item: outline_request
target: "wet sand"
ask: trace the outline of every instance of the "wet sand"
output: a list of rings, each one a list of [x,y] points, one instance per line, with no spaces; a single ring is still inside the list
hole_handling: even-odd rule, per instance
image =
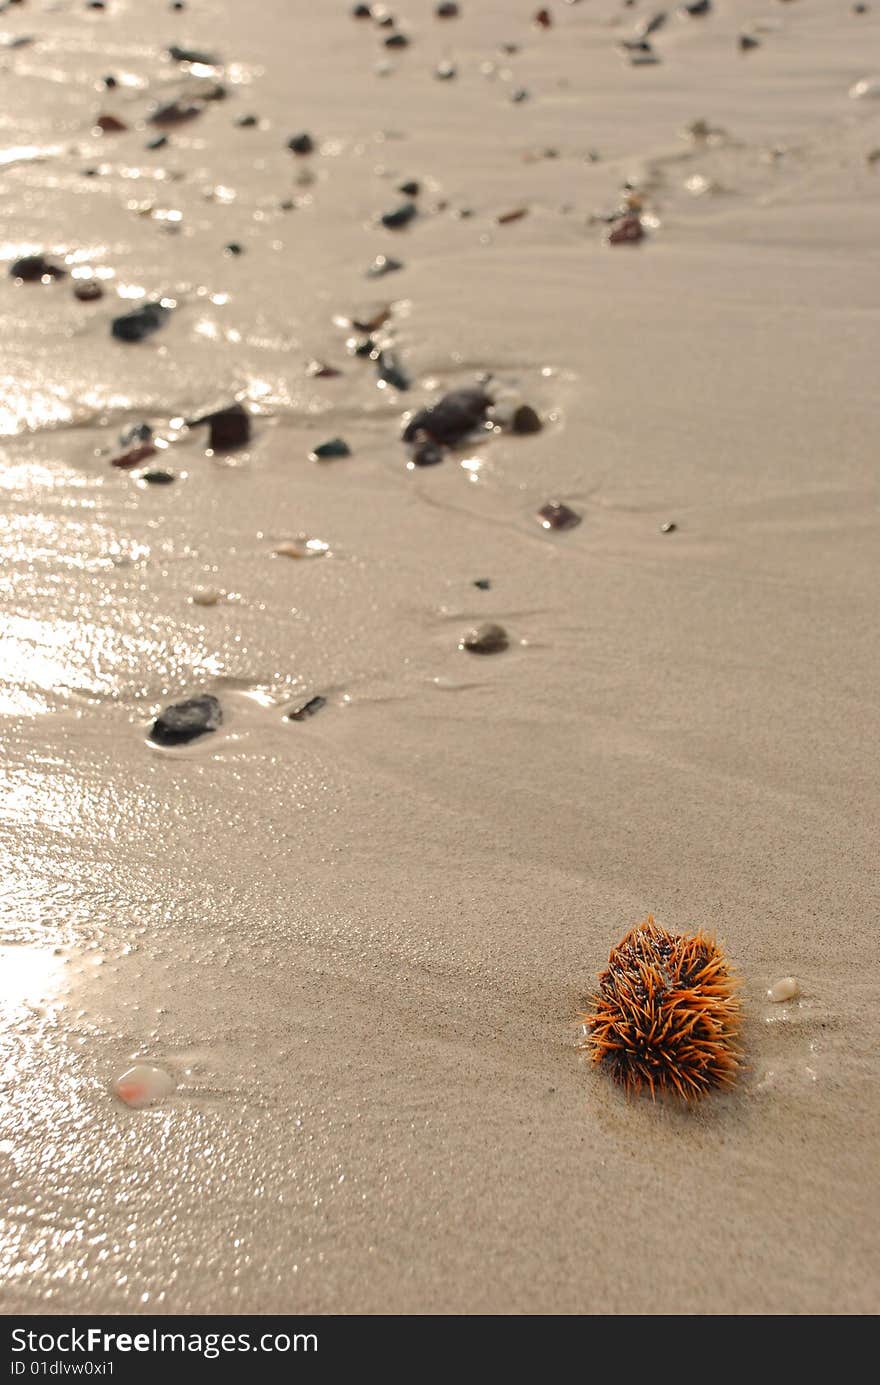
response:
[[[109,0],[106,12],[33,3],[0,13],[3,69],[0,401],[4,911],[0,951],[3,1227],[0,1254],[7,1313],[316,1313],[856,1314],[877,1312],[877,1203],[868,1176],[878,1133],[876,879],[877,336],[880,100],[849,98],[880,35],[880,7],[858,16],[847,3],[721,3],[702,19],[671,18],[652,39],[660,64],[632,68],[614,48],[652,8],[556,3],[546,32],[529,23],[535,6],[471,0],[453,22],[414,0],[399,12],[411,46],[395,52],[345,5],[190,3],[183,13]],[[714,929],[742,976],[748,1069],[735,1092],[687,1109],[626,1098],[577,1054],[577,1014],[613,944],[649,910],[671,930]],[[540,412],[541,433],[490,436],[412,471],[400,438],[402,416],[486,372]],[[341,318],[391,303],[390,331],[411,389],[378,388],[375,366],[348,354]],[[145,733],[164,705],[206,691],[222,701],[223,728],[175,752],[149,748]],[[169,445],[150,461],[178,478],[154,487],[111,465],[121,429],[145,419]],[[254,412],[251,444],[222,457],[205,455],[206,431],[180,425],[238,397]],[[126,1109],[109,1084],[136,1060],[170,1070],[176,1092],[150,1109]],[[154,294],[177,303],[165,326],[136,346],[111,339],[110,319]],[[634,247],[603,243],[626,180],[643,190],[647,237]],[[194,95],[202,110],[151,151],[153,104]],[[511,647],[486,659],[459,650],[461,634],[483,620],[504,624]],[[33,251],[55,257],[67,279],[16,285],[5,266]],[[217,52],[223,71],[190,71],[162,56],[170,42]],[[419,217],[403,232],[375,225],[417,178]],[[569,532],[542,531],[534,511],[561,500],[584,516]],[[327,542],[329,555],[297,562],[272,551],[301,532]],[[74,270],[105,276],[99,302],[73,298]],[[308,452],[338,435],[353,455],[316,465]],[[796,975],[801,999],[772,1005],[767,987]],[[375,281],[364,273],[379,253],[406,267]],[[299,723],[282,713],[319,694],[327,705]],[[339,378],[309,377],[312,358],[338,366]],[[315,139],[311,156],[285,148],[301,130]],[[217,606],[192,604],[199,585],[222,592]],[[104,112],[130,128],[93,135]],[[228,98],[201,102],[218,78]]]

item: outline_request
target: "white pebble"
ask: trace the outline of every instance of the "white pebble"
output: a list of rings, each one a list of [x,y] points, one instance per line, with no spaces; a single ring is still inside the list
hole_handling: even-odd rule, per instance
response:
[[[797,998],[800,994],[800,987],[796,978],[789,976],[776,981],[769,989],[767,993],[769,1000],[775,1003],[780,1003]]]
[[[880,78],[867,78],[861,80],[853,85],[848,92],[851,99],[872,98],[876,98],[880,97]]]
[[[191,595],[191,599],[194,604],[202,606],[212,606],[217,604],[222,598],[222,592],[216,588],[204,586],[199,586],[194,589]]]
[[[169,1095],[175,1088],[176,1084],[172,1076],[166,1071],[150,1065],[137,1064],[115,1078],[112,1084],[113,1092],[128,1106],[135,1108],[147,1106]]]
[[[300,535],[296,539],[284,542],[276,546],[274,550],[275,554],[296,559],[306,559],[324,556],[329,553],[329,546],[322,540]]]

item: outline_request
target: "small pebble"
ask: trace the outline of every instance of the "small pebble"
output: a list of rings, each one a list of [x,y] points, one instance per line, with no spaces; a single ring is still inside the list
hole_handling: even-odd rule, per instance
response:
[[[225,253],[233,257],[241,256],[244,252],[244,248],[239,242],[230,242],[224,246]]]
[[[384,385],[389,385],[400,392],[407,391],[410,387],[410,380],[394,354],[388,350],[381,350],[378,354],[376,362],[379,381]]]
[[[247,444],[250,440],[251,434],[250,414],[241,403],[236,403],[228,407],[215,411],[189,422],[188,426],[193,427],[207,424],[209,428],[208,447],[215,452],[229,451]]]
[[[623,217],[616,221],[608,233],[606,238],[609,245],[635,244],[641,241],[645,234],[640,217],[634,213]]]
[[[504,651],[508,648],[509,640],[506,630],[501,625],[491,622],[487,622],[473,628],[465,634],[459,644],[459,648],[475,654],[491,654]]]
[[[483,578],[479,579],[475,579],[473,585],[480,590],[487,591],[491,589],[491,583],[490,579]]]
[[[526,88],[518,88],[513,91],[510,98],[512,103],[521,103],[526,101],[530,95]]]
[[[73,290],[74,297],[80,301],[87,302],[99,300],[103,297],[104,291],[99,281],[91,279],[75,283]]]
[[[457,69],[454,63],[445,59],[436,66],[434,75],[437,80],[449,80],[454,79],[457,75]]]
[[[480,388],[461,388],[449,392],[433,405],[417,411],[406,426],[402,435],[404,442],[417,441],[422,434],[432,441],[447,446],[454,446],[485,422],[488,411],[494,400]]]
[[[387,304],[373,305],[357,309],[356,315],[352,315],[350,322],[351,326],[359,331],[371,333],[377,330],[387,322],[391,316],[392,308]]]
[[[110,464],[114,467],[120,469],[130,469],[140,464],[156,454],[157,450],[151,442],[144,442],[123,453],[119,454],[111,459]]]
[[[544,529],[551,530],[567,530],[578,526],[581,522],[582,517],[563,502],[552,501],[547,503],[537,511],[537,518]]]
[[[175,474],[163,469],[151,469],[142,473],[139,479],[148,484],[155,485],[165,485],[173,483],[176,479]]]
[[[740,51],[745,52],[755,49],[761,45],[758,39],[748,34],[741,34],[738,39],[738,46]]]
[[[106,74],[101,80],[105,89],[112,90],[118,86],[117,78],[111,74]]]
[[[335,378],[340,376],[342,372],[336,368],[317,360],[313,360],[306,366],[306,374],[312,378]]]
[[[152,151],[160,149],[166,146],[169,141],[169,137],[165,134],[159,134],[147,142],[145,148]]]
[[[397,191],[408,197],[415,197],[421,192],[421,186],[419,182],[415,180],[408,180],[398,185]]]
[[[678,525],[673,521],[667,521],[660,525],[660,532],[665,534],[676,532]]]
[[[366,272],[367,277],[374,278],[384,277],[387,274],[404,269],[403,263],[396,259],[380,254],[375,259]]]
[[[150,123],[158,126],[180,124],[191,120],[201,114],[203,107],[199,105],[181,100],[173,100],[173,101],[158,105],[148,117]]]
[[[852,86],[849,91],[849,95],[852,99],[875,98],[880,97],[880,78],[866,78],[859,81]]]
[[[314,152],[314,142],[310,134],[305,131],[291,137],[287,142],[287,147],[293,152],[298,155],[306,155]]]
[[[665,25],[667,18],[667,11],[657,12],[650,18],[640,23],[637,27],[636,32],[640,38],[646,38],[658,30]]]
[[[119,118],[111,114],[104,114],[99,115],[95,122],[95,128],[99,130],[103,133],[113,133],[124,132],[129,128],[127,124]]]
[[[800,988],[797,979],[790,976],[777,980],[768,990],[767,995],[769,1000],[774,1003],[781,1003],[798,998],[800,994]]]
[[[65,278],[68,271],[40,254],[24,256],[16,260],[10,265],[9,272],[10,276],[23,282],[40,282],[46,279]]]
[[[541,418],[529,404],[522,404],[515,409],[510,422],[510,428],[513,433],[522,435],[533,434],[541,431],[543,426]]]
[[[410,42],[409,38],[402,33],[394,33],[384,39],[384,45],[389,48],[402,48],[408,46]]]
[[[273,551],[277,555],[299,560],[317,558],[328,555],[330,551],[328,544],[321,540],[301,535],[294,539],[285,541],[277,545]]]
[[[316,695],[295,709],[285,714],[285,719],[300,722],[308,719],[325,706],[327,705],[327,699],[320,695]]]
[[[205,607],[215,606],[221,600],[223,593],[217,588],[206,586],[199,586],[195,588],[191,594],[191,600],[193,604]]]
[[[316,446],[309,454],[310,459],[316,461],[347,457],[351,455],[351,449],[343,439],[337,437]]]
[[[253,114],[243,114],[237,118],[236,123],[237,127],[242,128],[252,128],[258,125],[259,121],[257,116]]]
[[[434,442],[424,441],[416,446],[412,452],[410,465],[417,467],[431,466],[441,463],[444,459],[444,450]]]
[[[512,223],[524,218],[528,215],[528,208],[522,207],[498,215],[497,222],[500,226]]]
[[[711,0],[692,0],[692,3],[687,3],[681,7],[679,13],[688,17],[700,17],[709,13],[712,7]]]
[[[460,13],[459,5],[452,0],[443,0],[443,3],[436,4],[435,11],[436,18],[449,18],[458,17]]]
[[[149,737],[159,745],[168,746],[186,743],[202,735],[215,732],[223,720],[222,708],[217,698],[209,694],[203,694],[166,707],[153,723]]]
[[[111,333],[114,338],[126,342],[139,342],[160,328],[168,316],[169,310],[158,303],[146,303],[139,307],[112,320]]]
[[[552,23],[552,16],[548,8],[541,8],[534,16],[534,22],[538,27],[547,28],[551,27]]]
[[[119,433],[119,442],[122,447],[127,447],[135,444],[152,442],[153,436],[153,428],[148,422],[139,422],[128,426]]]
[[[128,1106],[136,1109],[149,1106],[174,1092],[176,1084],[173,1077],[166,1071],[151,1065],[137,1064],[115,1078],[112,1083],[112,1089],[115,1095]]]
[[[414,202],[408,201],[391,211],[382,215],[380,219],[382,225],[387,229],[401,229],[409,224],[417,216],[418,208]]]
[[[217,66],[221,64],[219,58],[209,52],[173,44],[166,50],[168,55],[172,60],[182,63],[187,63],[206,66]]]
[[[352,12],[352,17],[358,19],[372,19],[372,12],[370,6],[362,3],[354,5]]]

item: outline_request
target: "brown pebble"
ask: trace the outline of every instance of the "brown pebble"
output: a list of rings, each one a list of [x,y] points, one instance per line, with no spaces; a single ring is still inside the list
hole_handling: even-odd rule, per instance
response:
[[[677,531],[677,524],[673,521],[669,521],[663,523],[660,527],[661,533],[671,533]]]
[[[86,280],[75,284],[73,290],[74,296],[79,300],[84,302],[95,301],[103,297],[104,291],[100,283],[96,280]]]
[[[528,215],[528,208],[521,207],[499,215],[497,219],[498,224],[503,225],[509,224],[519,220]]]
[[[312,378],[337,378],[343,373],[338,369],[318,360],[313,360],[308,365],[306,369],[306,374]]]
[[[134,448],[111,459],[110,464],[116,468],[127,469],[134,467],[156,454],[157,449],[150,443],[145,443]]]
[[[543,426],[541,418],[529,404],[522,404],[516,408],[511,419],[511,431],[516,434],[524,435],[540,432]]]
[[[608,245],[634,244],[639,242],[643,239],[645,234],[641,220],[638,215],[632,214],[623,217],[614,224],[607,237]]]
[[[95,120],[95,128],[99,129],[102,133],[114,133],[126,131],[129,127],[126,123],[117,117],[111,114],[102,114]]]
[[[534,15],[534,22],[538,27],[547,28],[551,27],[552,23],[552,16],[548,8],[542,8]]]
[[[459,645],[459,649],[478,654],[491,654],[504,651],[508,648],[509,642],[507,632],[501,625],[491,622],[487,622],[473,628],[464,635]]]
[[[582,517],[563,502],[551,501],[542,506],[537,512],[537,518],[544,529],[563,530],[574,528],[580,524]]]

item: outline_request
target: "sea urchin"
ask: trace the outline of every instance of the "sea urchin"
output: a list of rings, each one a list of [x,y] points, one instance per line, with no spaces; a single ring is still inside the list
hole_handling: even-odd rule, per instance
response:
[[[732,1086],[740,1065],[738,1038],[741,1011],[736,992],[737,983],[718,944],[701,932],[691,938],[668,933],[651,916],[631,929],[610,954],[608,967],[600,976],[593,1011],[581,1017],[589,1033],[583,1045],[627,1092],[674,1093],[688,1102],[715,1088]]]

